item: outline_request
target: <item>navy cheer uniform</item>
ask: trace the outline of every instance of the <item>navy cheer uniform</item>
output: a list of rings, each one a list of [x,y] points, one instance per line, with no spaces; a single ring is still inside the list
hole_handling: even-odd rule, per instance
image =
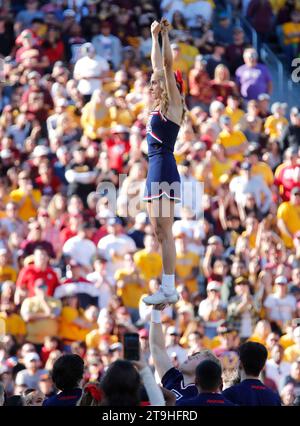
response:
[[[208,393],[203,393],[199,394],[194,398],[186,400],[186,399],[180,401],[175,405],[180,406],[220,406],[218,407],[225,406],[236,406],[232,402],[228,400],[221,394],[217,393],[207,392]]]
[[[159,111],[156,110],[151,112],[146,131],[147,132],[148,154],[149,163],[148,168],[148,172],[144,197],[144,201],[149,201],[160,198],[164,196],[176,202],[180,202],[180,178],[173,152],[180,126],[167,118]]]
[[[238,405],[247,406],[281,406],[281,401],[279,395],[264,385],[260,380],[256,379],[246,379],[240,383],[231,387],[230,387],[223,391],[223,395],[232,402]]]
[[[163,387],[173,392],[176,396],[176,406],[179,401],[183,400],[185,401],[195,397],[198,395],[198,390],[195,384],[190,384],[186,386],[184,384],[183,376],[181,372],[175,368],[171,368],[164,375],[161,380]]]

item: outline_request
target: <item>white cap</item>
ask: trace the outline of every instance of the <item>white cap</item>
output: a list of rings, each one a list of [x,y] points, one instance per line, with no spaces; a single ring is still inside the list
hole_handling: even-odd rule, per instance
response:
[[[72,9],[67,9],[63,12],[63,16],[66,17],[74,17],[76,16],[76,12]]]
[[[3,149],[0,153],[1,160],[2,159],[6,159],[11,158],[13,154],[11,150],[7,149]]]
[[[300,326],[299,326],[295,328],[293,332],[293,336],[297,338],[298,337],[300,337]]]
[[[47,156],[50,152],[49,148],[45,146],[41,145],[39,145],[35,147],[32,153],[32,156],[35,157]]]
[[[220,291],[221,289],[221,284],[219,282],[215,281],[212,281],[208,283],[207,287],[207,291],[216,290],[216,291]]]
[[[31,353],[27,353],[24,358],[24,362],[26,363],[32,361],[40,361],[40,359],[39,355],[35,352],[29,352]]]
[[[111,131],[113,133],[129,133],[129,128],[123,125],[117,125],[113,127]]]
[[[281,108],[282,109],[286,109],[288,105],[287,104],[287,103],[276,102],[272,104],[271,109],[272,114],[274,114],[277,110]]]
[[[145,224],[147,221],[148,216],[147,213],[143,212],[139,212],[136,216],[135,221],[137,224]]]
[[[278,276],[275,280],[275,284],[288,284],[288,281],[286,277],[282,275]]]

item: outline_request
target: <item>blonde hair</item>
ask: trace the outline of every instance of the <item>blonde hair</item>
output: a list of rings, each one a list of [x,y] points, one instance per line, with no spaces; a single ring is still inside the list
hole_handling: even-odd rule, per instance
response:
[[[156,104],[152,105],[152,109],[154,109],[160,107],[160,109],[163,115],[166,115],[168,110],[169,104],[169,100],[166,85],[165,76],[163,70],[158,70],[153,73],[157,78],[160,83],[160,86],[162,90],[161,95],[161,99]],[[182,93],[181,96],[183,111],[181,121],[181,125],[185,121],[186,115],[188,111],[185,101],[185,97]]]
[[[226,81],[230,80],[230,76],[229,69],[223,64],[219,64],[215,69],[214,75],[214,79],[217,81]],[[222,79],[221,76],[222,71],[226,71],[226,74],[225,79]]]

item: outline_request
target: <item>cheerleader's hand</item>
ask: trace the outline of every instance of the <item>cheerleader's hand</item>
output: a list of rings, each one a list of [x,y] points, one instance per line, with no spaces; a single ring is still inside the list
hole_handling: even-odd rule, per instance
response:
[[[171,26],[167,19],[166,18],[162,18],[161,21],[161,30],[162,34],[165,34],[169,32],[171,27]]]
[[[151,34],[154,36],[158,36],[158,35],[161,30],[161,24],[159,22],[155,20],[151,25]]]

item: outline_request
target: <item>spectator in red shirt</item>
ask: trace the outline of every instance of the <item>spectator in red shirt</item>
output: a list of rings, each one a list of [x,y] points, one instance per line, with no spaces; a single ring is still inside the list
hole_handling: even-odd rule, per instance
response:
[[[275,179],[274,184],[280,187],[280,191],[283,201],[289,201],[292,189],[296,187],[300,187],[300,163],[298,153],[298,147],[292,146],[287,149],[285,153],[286,161],[284,164],[284,166],[280,165],[280,169],[275,170]]]
[[[38,279],[42,279],[47,285],[47,296],[53,296],[55,288],[59,285],[58,277],[53,269],[49,265],[49,257],[46,250],[41,247],[36,247],[34,251],[34,259],[33,264],[31,264],[22,268],[18,276],[16,284],[17,290],[28,290],[28,298],[35,295],[34,289],[35,281]]]
[[[108,149],[109,162],[110,168],[119,171],[117,172],[122,174],[125,157],[128,153],[130,149],[129,138],[129,129],[122,125],[116,125],[112,130],[112,137],[106,140],[106,145]]]
[[[208,73],[206,69],[206,61],[202,55],[197,55],[195,59],[194,68],[190,70],[188,78],[189,85],[190,91],[190,107],[199,106],[205,107],[206,110],[208,110],[208,106],[212,100],[213,96],[213,91],[210,85],[210,78]]]
[[[37,188],[41,191],[42,195],[45,195],[52,196],[56,193],[60,191],[61,187],[61,185],[60,181],[58,177],[54,175],[53,170],[49,161],[50,160],[46,160],[46,161],[41,162],[38,169],[39,175],[36,179],[35,181]]]
[[[37,120],[41,125],[46,126],[46,119],[48,118],[48,114],[49,110],[54,108],[54,104],[51,96],[48,90],[40,86],[39,82],[41,75],[36,71],[31,71],[27,77],[29,86],[27,90],[23,93],[21,100],[21,110],[25,113],[28,120]]]
[[[69,239],[77,235],[78,230],[81,224],[82,226],[83,222],[83,216],[79,214],[75,214],[77,215],[70,215],[68,224],[60,233],[60,238],[62,246],[68,239]]]
[[[22,242],[21,247],[23,251],[23,257],[25,258],[28,256],[32,255],[37,247],[42,247],[46,251],[48,256],[52,258],[56,258],[56,254],[51,243],[43,239],[42,238],[42,230],[41,226],[38,221],[35,220],[28,224],[29,231],[27,239]]]
[[[51,28],[50,26],[46,35],[46,38],[43,44],[44,53],[45,55],[48,59],[50,63],[50,66],[54,64],[57,61],[59,61],[63,59],[64,55],[64,44],[61,38],[61,35],[59,31],[56,27],[52,26]]]

